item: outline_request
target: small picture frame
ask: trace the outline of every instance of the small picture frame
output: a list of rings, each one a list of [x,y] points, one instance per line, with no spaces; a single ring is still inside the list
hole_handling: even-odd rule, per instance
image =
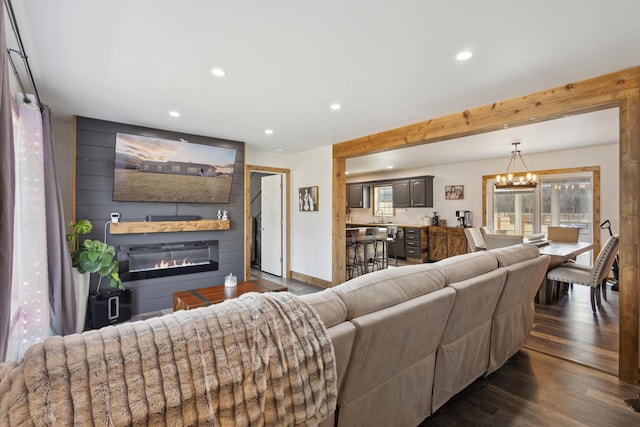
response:
[[[450,186],[445,186],[445,200],[460,200],[464,199],[464,185],[454,185]]]
[[[319,211],[319,186],[310,186],[308,187],[299,187],[299,210],[304,212]]]

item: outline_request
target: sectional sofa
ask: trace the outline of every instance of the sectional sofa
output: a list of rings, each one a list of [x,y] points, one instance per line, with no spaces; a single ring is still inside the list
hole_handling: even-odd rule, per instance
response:
[[[338,395],[336,412],[321,425],[346,427],[367,426],[416,426],[479,377],[490,374],[499,368],[522,347],[532,327],[534,312],[534,297],[545,276],[549,261],[548,256],[541,256],[535,246],[521,244],[508,247],[456,256],[433,264],[424,264],[384,270],[362,276],[321,292],[300,297],[316,310],[326,327],[333,344],[336,358]]]
[[[53,337],[31,347],[21,361],[0,363],[0,426],[7,425],[197,425],[291,425],[415,427],[476,379],[500,368],[524,343],[533,324],[534,296],[545,276],[549,260],[534,246],[521,244],[499,249],[460,255],[436,263],[400,267],[367,274],[318,293],[297,297],[289,293],[249,294],[215,305],[63,337]]]

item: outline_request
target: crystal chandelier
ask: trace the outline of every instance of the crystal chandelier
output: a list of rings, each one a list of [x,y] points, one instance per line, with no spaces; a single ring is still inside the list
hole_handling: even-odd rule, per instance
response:
[[[514,149],[511,153],[511,157],[505,173],[504,175],[497,175],[496,178],[495,189],[510,189],[533,188],[537,188],[537,178],[535,174],[529,173],[525,163],[521,156],[521,152],[518,148],[520,142],[513,142]],[[514,176],[514,171],[515,173],[517,159],[520,159],[525,171],[523,175],[518,177]]]

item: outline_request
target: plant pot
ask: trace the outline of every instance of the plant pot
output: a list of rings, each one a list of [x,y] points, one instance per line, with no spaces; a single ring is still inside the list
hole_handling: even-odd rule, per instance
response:
[[[90,284],[90,273],[80,273],[77,268],[73,268],[73,274],[74,290],[76,302],[75,333],[81,333],[84,331],[85,327],[87,308]]]

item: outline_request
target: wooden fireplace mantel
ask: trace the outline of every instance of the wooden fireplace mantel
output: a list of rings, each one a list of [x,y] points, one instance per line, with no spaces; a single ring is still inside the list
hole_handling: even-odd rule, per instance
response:
[[[193,231],[230,230],[230,220],[197,220],[195,221],[166,221],[148,222],[144,221],[136,222],[127,222],[109,223],[109,230],[110,234],[125,234],[148,233],[176,232]]]

